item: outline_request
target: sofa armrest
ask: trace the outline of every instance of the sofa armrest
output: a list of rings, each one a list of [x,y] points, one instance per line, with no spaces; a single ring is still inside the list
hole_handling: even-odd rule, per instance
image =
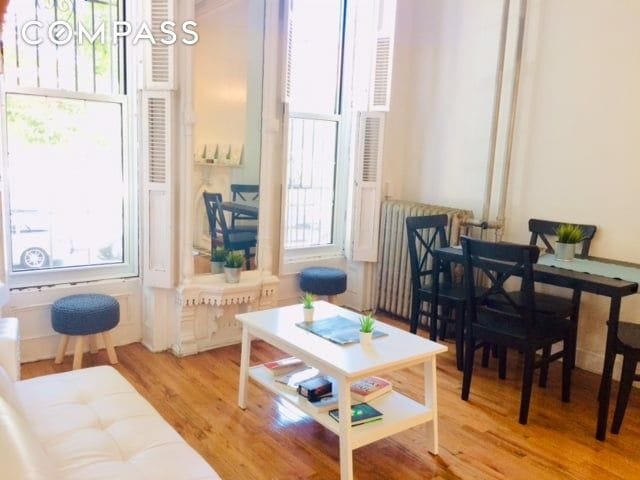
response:
[[[0,318],[0,367],[4,368],[12,380],[19,380],[20,376],[20,339],[18,322],[18,318]]]

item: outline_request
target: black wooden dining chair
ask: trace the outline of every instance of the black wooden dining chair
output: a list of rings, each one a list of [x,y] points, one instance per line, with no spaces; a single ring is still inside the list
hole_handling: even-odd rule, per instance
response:
[[[623,365],[618,394],[611,431],[614,435],[619,433],[625,413],[632,387],[633,381],[640,381],[640,374],[636,374],[637,365],[640,361],[640,324],[625,322],[619,322],[616,341],[616,353],[623,354]]]
[[[581,290],[573,290],[571,299],[555,295],[542,293],[537,293],[536,298],[536,307],[543,312],[550,313],[564,317],[570,317],[572,321],[576,324],[576,335],[580,308]],[[529,230],[531,234],[529,245],[538,245],[541,241],[549,254],[553,254],[554,250],[552,241],[556,234],[557,228],[565,222],[559,222],[532,218],[529,221]],[[584,236],[578,255],[584,256],[588,256],[591,243],[595,235],[597,228],[595,225],[577,225],[582,229]],[[572,352],[571,365],[575,368],[575,362],[577,341],[577,337],[573,342],[574,346],[574,351]]]
[[[233,202],[237,202],[249,204],[256,204],[259,198],[259,185],[249,184],[231,184],[230,187]],[[237,212],[232,212],[230,226],[231,230],[238,232],[241,231],[245,231],[257,233],[257,219],[253,216],[249,216],[243,213]]]
[[[428,216],[410,217],[406,218],[406,222],[409,256],[411,268],[412,294],[412,303],[410,325],[410,333],[417,333],[420,317],[427,316],[431,340],[436,341],[438,337],[438,319],[441,323],[440,328],[441,336],[445,337],[447,324],[452,322],[455,326],[456,352],[458,370],[462,370],[463,364],[463,352],[464,344],[463,340],[464,318],[466,301],[464,289],[462,284],[455,284],[452,280],[451,268],[449,264],[439,265],[441,278],[439,283],[438,298],[438,303],[442,308],[443,315],[438,315],[435,319],[431,317],[431,311],[422,309],[425,303],[431,304],[433,300],[433,293],[431,284],[434,266],[433,253],[435,248],[448,246],[445,228],[448,224],[448,218],[446,214]]]
[[[462,236],[464,267],[464,281],[468,310],[465,319],[465,353],[462,392],[462,400],[469,399],[475,352],[478,347],[488,343],[497,346],[500,358],[500,377],[504,376],[506,365],[506,349],[516,349],[524,353],[524,366],[519,420],[522,425],[527,423],[533,380],[534,370],[540,368],[541,383],[546,381],[549,363],[558,359],[563,358],[562,389],[562,400],[567,403],[570,399],[571,369],[570,361],[575,328],[575,324],[565,318],[560,318],[537,309],[533,277],[533,264],[538,261],[539,250],[536,246],[488,242]],[[489,289],[477,296],[474,268],[487,278]],[[505,281],[521,278],[522,288],[516,292],[505,291]],[[564,343],[561,351],[551,354],[551,345],[560,342]],[[536,358],[536,352],[542,348],[543,354],[541,358]]]
[[[211,249],[212,253],[216,246],[224,246],[225,249],[231,251],[244,250],[247,271],[251,268],[250,258],[256,255],[251,250],[257,246],[257,235],[253,232],[241,232],[234,231],[228,228],[222,204],[222,195],[218,193],[203,192],[203,198],[205,203],[211,238]]]

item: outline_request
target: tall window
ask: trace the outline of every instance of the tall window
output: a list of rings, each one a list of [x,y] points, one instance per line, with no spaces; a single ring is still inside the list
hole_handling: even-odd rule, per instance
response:
[[[342,83],[345,18],[345,0],[293,0],[291,11],[290,49],[289,53],[290,85],[288,134],[289,140],[286,185],[285,237],[284,246],[289,250],[335,245],[338,241],[336,229],[336,217],[341,191],[340,186],[347,183],[338,178],[340,171],[338,158],[343,110],[342,105]]]
[[[116,277],[136,273],[135,229],[132,225],[134,217],[134,182],[130,151],[128,115],[130,98],[126,96],[125,46],[123,41],[112,42],[112,30],[115,21],[124,20],[124,2],[120,0],[13,0],[10,5],[4,29],[4,48],[3,117],[6,134],[4,138],[5,235],[10,269],[10,286],[15,287]],[[75,33],[81,28],[90,33],[105,31],[92,41],[87,38],[80,42],[77,36],[63,43],[71,31],[63,26],[49,30],[49,24],[64,21]],[[33,24],[25,29],[28,22],[39,21],[43,27]]]

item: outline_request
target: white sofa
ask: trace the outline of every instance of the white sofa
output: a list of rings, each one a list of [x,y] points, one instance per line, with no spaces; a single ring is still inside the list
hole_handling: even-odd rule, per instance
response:
[[[216,473],[115,369],[109,366],[90,368],[19,381],[19,350],[18,323],[16,319],[0,319],[0,477],[13,480],[50,479],[121,479],[125,480],[160,479],[175,480],[220,479]]]

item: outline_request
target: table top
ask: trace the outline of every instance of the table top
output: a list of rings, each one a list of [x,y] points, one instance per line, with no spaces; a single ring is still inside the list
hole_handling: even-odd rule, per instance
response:
[[[303,308],[301,304],[235,315],[237,319],[254,335],[312,364],[317,368],[330,374],[336,374],[348,378],[360,378],[373,374],[402,368],[422,362],[437,354],[447,351],[447,347],[381,322],[376,322],[375,328],[389,335],[374,339],[371,346],[367,347],[360,344],[338,345],[294,325],[303,321]],[[315,321],[339,315],[351,320],[358,321],[361,315],[323,301],[315,301],[314,305],[315,309]]]
[[[223,202],[222,207],[224,210],[246,215],[258,218],[259,211],[258,207],[236,202]]]
[[[600,274],[588,273],[584,271],[571,270],[565,266],[570,262],[550,262],[549,264],[537,263],[533,265],[535,281],[572,289],[577,289],[587,292],[610,297],[620,297],[638,293],[638,284],[634,281],[613,278]],[[449,261],[462,262],[463,255],[460,247],[435,248],[435,253],[442,259]],[[620,262],[593,257],[582,258],[582,266],[591,261],[601,263],[617,264],[629,266]],[[600,269],[600,273],[605,272]]]

